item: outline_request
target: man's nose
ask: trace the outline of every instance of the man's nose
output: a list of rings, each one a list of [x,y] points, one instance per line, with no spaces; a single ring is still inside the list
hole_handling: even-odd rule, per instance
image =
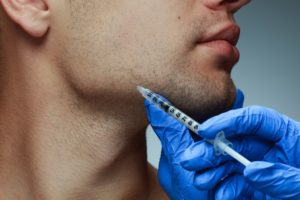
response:
[[[209,8],[214,10],[225,9],[229,12],[233,13],[237,11],[242,7],[251,1],[252,0],[203,0],[205,6]]]

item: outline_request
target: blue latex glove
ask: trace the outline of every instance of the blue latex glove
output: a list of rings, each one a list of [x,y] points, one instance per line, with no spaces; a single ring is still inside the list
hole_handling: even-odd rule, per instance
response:
[[[213,139],[218,132],[223,131],[228,139],[232,142],[234,149],[250,160],[262,160],[254,162],[245,168],[228,156],[223,156],[215,157],[212,145],[202,142],[190,145],[182,155],[181,159],[181,163],[186,169],[196,171],[194,182],[199,189],[214,189],[216,192],[216,199],[300,199],[300,161],[299,157],[300,153],[300,124],[284,115],[267,108],[256,106],[240,109],[227,112],[208,120],[200,126],[199,134],[208,139]]]
[[[146,100],[145,105],[148,119],[154,131],[160,140],[162,145],[162,151],[160,160],[159,164],[158,175],[159,180],[161,185],[171,199],[176,200],[199,200],[214,199],[214,192],[210,190],[200,190],[195,187],[193,183],[194,176],[194,172],[186,170],[180,165],[180,158],[182,153],[187,147],[194,143],[194,141],[190,134],[189,130],[183,125],[172,117],[152,104]],[[238,90],[234,108],[237,108],[242,106],[244,98],[243,93],[239,90]]]
[[[287,165],[279,163],[273,163],[258,161],[251,163],[244,171],[244,176],[248,183],[256,189],[261,191],[274,197],[282,199],[289,199],[300,200],[300,169]]]

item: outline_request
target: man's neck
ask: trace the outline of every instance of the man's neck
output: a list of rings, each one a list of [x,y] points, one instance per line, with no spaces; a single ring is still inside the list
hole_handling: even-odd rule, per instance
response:
[[[0,199],[41,199],[49,200],[84,199],[147,199],[154,190],[160,197],[164,196],[153,178],[155,171],[148,166],[146,156],[146,148],[144,130],[145,118],[135,118],[128,114],[124,119],[126,111],[124,106],[117,107],[118,113],[111,109],[107,110],[104,106],[106,102],[92,104],[72,93],[65,82],[57,76],[51,76],[55,73],[49,72],[50,67],[42,64],[37,68],[28,65],[17,73],[7,67],[7,81],[0,98],[0,133],[1,137],[0,146]],[[144,124],[137,128],[136,124]],[[152,197],[158,199],[157,195]]]

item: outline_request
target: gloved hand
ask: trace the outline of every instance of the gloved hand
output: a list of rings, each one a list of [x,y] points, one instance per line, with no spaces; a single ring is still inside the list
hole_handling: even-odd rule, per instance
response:
[[[181,156],[181,163],[184,168],[192,171],[196,171],[194,182],[196,187],[202,190],[212,189],[216,191],[216,199],[271,199],[275,198],[284,199],[300,199],[300,161],[299,157],[300,153],[300,124],[284,115],[267,108],[255,106],[229,111],[218,116],[212,118],[203,123],[199,130],[198,134],[208,139],[215,139],[216,134],[222,131],[225,133],[227,139],[233,143],[233,148],[250,160],[255,161],[245,168],[228,156],[215,156],[213,146],[206,143],[200,142],[190,145]]]
[[[145,105],[148,119],[154,131],[160,140],[162,145],[162,149],[158,172],[158,177],[161,185],[168,195],[172,200],[199,200],[214,199],[214,194],[212,190],[200,190],[195,187],[193,183],[194,172],[186,170],[179,164],[180,160],[179,159],[182,153],[189,146],[194,143],[189,131],[186,127],[163,111],[159,109],[155,106],[146,100]],[[243,103],[243,93],[239,90],[238,90],[234,108],[241,107]]]

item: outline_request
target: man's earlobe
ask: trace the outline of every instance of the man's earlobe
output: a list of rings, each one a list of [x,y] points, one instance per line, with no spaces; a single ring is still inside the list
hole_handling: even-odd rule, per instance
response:
[[[49,17],[50,19],[50,14],[49,9],[47,4],[47,0],[0,0],[0,4],[1,3],[3,8],[7,14],[11,19],[13,21],[21,27],[26,32],[33,37],[40,37],[44,36],[47,32],[50,26],[50,22]]]

